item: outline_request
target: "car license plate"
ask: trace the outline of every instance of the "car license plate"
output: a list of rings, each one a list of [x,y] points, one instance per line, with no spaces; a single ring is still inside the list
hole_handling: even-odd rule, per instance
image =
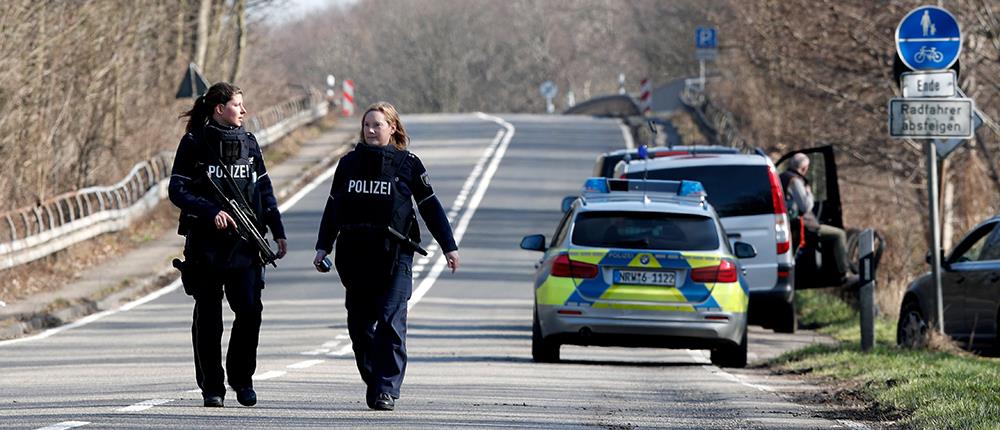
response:
[[[676,283],[675,278],[677,273],[673,271],[644,271],[622,270],[616,270],[614,273],[614,283],[619,284],[643,285],[674,286]]]

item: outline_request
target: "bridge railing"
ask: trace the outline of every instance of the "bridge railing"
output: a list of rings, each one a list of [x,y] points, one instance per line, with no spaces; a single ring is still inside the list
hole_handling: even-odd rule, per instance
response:
[[[62,194],[31,206],[0,213],[0,270],[33,261],[104,233],[125,229],[136,219],[157,205],[166,196],[173,154],[169,152],[163,152],[134,166],[121,182],[108,186],[90,187]],[[327,113],[327,104],[320,92],[310,91],[301,97],[265,109],[249,119],[244,127],[257,136],[259,144],[264,147],[276,141],[296,128],[322,117]]]
[[[738,148],[744,151],[753,151],[752,145],[743,138],[739,130],[735,117],[732,113],[714,105],[704,92],[704,83],[698,79],[688,79],[680,97],[682,103],[695,118],[702,132],[710,142],[710,144]]]

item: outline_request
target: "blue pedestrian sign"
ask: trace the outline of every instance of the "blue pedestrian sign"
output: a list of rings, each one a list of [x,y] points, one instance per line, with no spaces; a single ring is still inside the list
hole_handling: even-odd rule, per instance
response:
[[[695,36],[696,40],[696,49],[717,49],[717,30],[713,27],[697,27]]]
[[[910,12],[900,21],[895,34],[896,48],[901,59],[906,66],[914,70],[945,70],[952,66],[958,58],[962,45],[961,31],[958,22],[952,14],[943,8],[932,6],[922,6]]]

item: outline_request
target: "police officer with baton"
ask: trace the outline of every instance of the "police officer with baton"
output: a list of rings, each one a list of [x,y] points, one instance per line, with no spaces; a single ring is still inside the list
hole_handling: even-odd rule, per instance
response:
[[[221,302],[224,294],[235,315],[226,360],[229,384],[242,405],[251,406],[258,402],[252,381],[255,368],[262,309],[261,290],[264,286],[264,267],[287,253],[287,242],[276,200],[256,138],[242,127],[245,112],[241,88],[221,82],[210,87],[182,117],[188,117],[186,132],[177,149],[169,186],[169,198],[181,211],[178,233],[185,236],[184,261],[174,260],[174,266],[181,270],[185,292],[195,298],[192,329],[196,378],[206,407],[223,407],[225,391],[225,374],[221,362],[221,344],[223,329]],[[269,227],[278,246],[277,254],[272,251],[264,236]]]
[[[363,116],[359,144],[339,161],[319,229],[314,264],[319,272],[330,270],[329,254],[336,239],[335,267],[345,288],[348,328],[361,378],[367,384],[366,403],[370,409],[392,411],[399,396],[407,359],[405,346],[407,306],[412,290],[412,262],[414,253],[427,254],[420,246],[420,234],[413,205],[414,199],[419,213],[443,252],[452,273],[459,267],[458,249],[442,205],[434,194],[426,170],[418,157],[406,150],[409,138],[396,110],[390,103],[379,102],[368,107]]]

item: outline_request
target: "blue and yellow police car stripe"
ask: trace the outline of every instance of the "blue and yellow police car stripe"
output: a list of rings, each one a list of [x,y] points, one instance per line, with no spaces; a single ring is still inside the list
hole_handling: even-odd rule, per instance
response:
[[[716,310],[737,313],[746,312],[748,301],[748,288],[741,276],[735,282],[699,283],[684,279],[676,279],[680,287],[612,284],[607,282],[602,270],[598,277],[591,279],[556,277],[545,274],[545,279],[536,290],[536,301],[542,305],[567,305],[600,308],[631,309],[689,312]],[[614,249],[571,249],[567,252],[571,260],[607,267],[646,269],[665,269],[677,271],[678,275],[688,278],[691,270],[704,267],[718,266],[723,257],[716,253],[678,252],[654,252]]]

